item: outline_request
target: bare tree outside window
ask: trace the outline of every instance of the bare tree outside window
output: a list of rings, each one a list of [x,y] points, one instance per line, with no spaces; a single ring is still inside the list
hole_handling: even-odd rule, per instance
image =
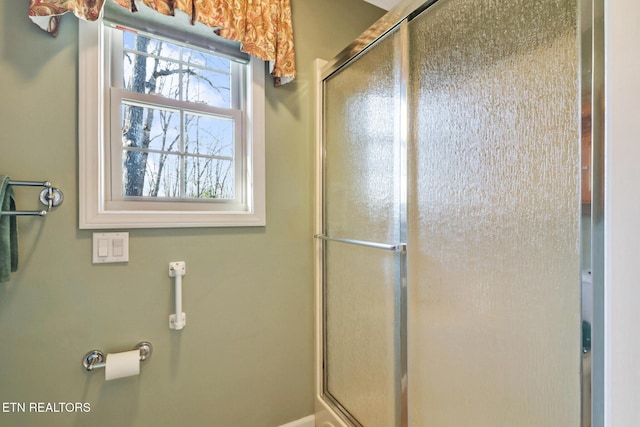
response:
[[[198,50],[124,30],[123,86],[126,91],[154,96],[152,103],[123,99],[121,106],[123,196],[182,199],[232,199],[235,193],[235,145],[234,122],[231,116],[211,113],[201,105],[231,110],[231,65],[228,59]],[[180,101],[163,103],[163,99]]]

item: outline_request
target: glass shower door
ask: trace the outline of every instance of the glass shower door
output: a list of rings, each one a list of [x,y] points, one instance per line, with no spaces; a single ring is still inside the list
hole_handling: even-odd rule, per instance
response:
[[[420,427],[524,427],[589,425],[589,396],[581,402],[581,364],[583,350],[581,314],[581,195],[581,98],[591,102],[589,87],[580,87],[590,65],[580,68],[579,8],[576,0],[440,0],[427,2],[406,14],[403,22],[324,79],[323,130],[323,343],[324,395],[353,425],[369,427],[411,426]]]
[[[440,0],[409,22],[410,57],[409,104],[410,118],[408,244],[408,319],[409,425],[500,427],[580,426],[580,347],[580,76],[576,1],[539,0],[497,1],[489,0]]]
[[[344,68],[324,80],[324,204],[323,221],[324,367],[324,394],[353,424],[371,427],[392,427],[400,424],[401,328],[401,277],[404,258],[402,239],[403,202],[400,174],[403,167],[399,112],[401,99],[399,74],[400,36],[395,31],[375,44]]]

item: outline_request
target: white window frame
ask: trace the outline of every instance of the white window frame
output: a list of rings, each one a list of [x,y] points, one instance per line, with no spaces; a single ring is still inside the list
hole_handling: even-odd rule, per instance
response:
[[[239,204],[174,202],[140,201],[128,203],[110,199],[111,181],[109,139],[110,124],[108,117],[110,110],[108,71],[110,53],[104,50],[109,48],[101,20],[90,22],[79,20],[78,108],[79,135],[79,229],[137,228],[214,227],[264,226],[266,222],[265,196],[264,111],[265,107],[264,94],[264,62],[252,57],[248,66],[247,103],[246,125],[243,130],[244,140],[243,152],[245,183],[241,189],[243,201]]]

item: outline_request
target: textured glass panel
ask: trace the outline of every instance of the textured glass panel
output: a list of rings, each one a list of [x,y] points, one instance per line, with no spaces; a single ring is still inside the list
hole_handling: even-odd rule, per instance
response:
[[[419,426],[539,427],[544,426],[578,427],[580,423],[580,344],[579,175],[579,76],[575,1],[547,0],[441,0],[410,23],[410,96],[411,128],[409,234],[409,424]]]
[[[399,33],[395,33],[383,40],[345,69],[327,80],[325,84],[325,138],[326,160],[325,216],[326,232],[332,236],[388,243],[398,243],[399,181],[399,146],[398,141],[399,133],[398,108],[400,100],[400,61]]]
[[[326,301],[326,345],[327,391],[366,427],[390,427],[396,425],[396,399],[395,365],[397,356],[394,352],[397,320],[395,283],[397,283],[397,255],[393,252],[367,248],[341,243],[327,242],[327,269],[325,295]]]
[[[372,47],[354,62],[325,81],[325,233],[335,237],[383,243],[398,243],[400,236],[400,146],[399,142],[400,68],[400,33],[392,33]],[[327,242],[325,277],[326,352],[325,369],[327,380],[324,390],[366,427],[391,427],[399,424],[399,307],[398,294],[394,289],[399,288],[399,255],[392,252],[339,243]]]

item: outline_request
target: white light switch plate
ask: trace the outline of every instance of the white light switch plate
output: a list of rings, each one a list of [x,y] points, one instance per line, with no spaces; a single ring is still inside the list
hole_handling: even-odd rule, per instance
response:
[[[128,245],[129,236],[128,232],[117,232],[113,233],[93,233],[93,264],[129,262],[129,243]]]

